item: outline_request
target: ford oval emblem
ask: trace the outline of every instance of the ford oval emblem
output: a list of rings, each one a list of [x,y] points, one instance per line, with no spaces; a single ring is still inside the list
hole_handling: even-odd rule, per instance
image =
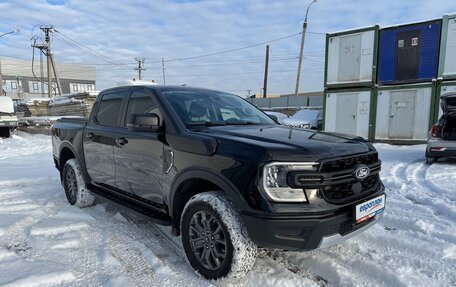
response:
[[[369,167],[362,165],[364,166],[361,166],[357,167],[354,173],[355,178],[359,180],[363,180],[364,179],[370,174],[370,170]]]

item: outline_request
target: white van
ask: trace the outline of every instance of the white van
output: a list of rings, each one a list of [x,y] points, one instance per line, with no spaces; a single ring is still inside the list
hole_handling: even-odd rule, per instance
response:
[[[6,138],[10,137],[11,131],[15,130],[18,126],[18,120],[14,110],[14,106],[13,102],[11,98],[6,96],[0,96],[0,137],[2,138]]]

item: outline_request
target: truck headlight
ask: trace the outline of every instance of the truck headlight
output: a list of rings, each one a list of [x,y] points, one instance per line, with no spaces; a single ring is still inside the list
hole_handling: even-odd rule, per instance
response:
[[[263,169],[262,180],[262,185],[263,189],[271,200],[279,202],[307,202],[307,199],[303,189],[290,187],[287,183],[287,173],[290,171],[316,171],[318,167],[318,163],[313,162],[297,163],[292,163],[275,162],[264,165]]]

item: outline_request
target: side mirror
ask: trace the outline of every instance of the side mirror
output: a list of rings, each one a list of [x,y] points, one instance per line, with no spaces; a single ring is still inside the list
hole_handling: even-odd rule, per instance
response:
[[[277,123],[279,123],[277,116],[269,114],[267,115]]]
[[[160,120],[157,114],[153,113],[147,113],[143,114],[133,114],[132,117],[132,123],[127,124],[127,127],[129,130],[143,132],[158,132],[160,125],[159,127]]]

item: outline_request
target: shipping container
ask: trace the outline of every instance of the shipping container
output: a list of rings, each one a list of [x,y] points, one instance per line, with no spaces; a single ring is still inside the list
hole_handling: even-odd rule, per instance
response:
[[[377,97],[377,101],[375,125],[375,140],[386,141],[422,141],[426,140],[429,129],[432,122],[431,119],[433,112],[433,108],[432,103],[434,95],[434,84],[416,84],[412,85],[392,86],[379,88]]]
[[[324,109],[324,130],[326,131],[342,133],[359,136],[360,136],[368,140],[369,136],[371,117],[370,118],[372,99],[373,92],[369,89],[344,89],[346,90],[334,91],[329,91],[325,94]]]
[[[290,96],[286,97],[262,98],[247,98],[246,100],[253,104],[262,109],[267,109],[288,108],[301,108],[309,106],[312,107],[322,107],[323,103],[323,96]]]
[[[378,83],[382,85],[414,83],[430,81],[437,77],[442,19],[430,21],[386,28],[380,30],[379,43],[378,68]]]
[[[325,86],[329,88],[348,86],[354,87],[371,86],[376,81],[377,50],[379,26],[376,26],[328,34],[326,38]]]
[[[439,69],[438,76],[446,80],[449,79],[456,79],[456,14],[452,15],[447,15],[443,16],[442,25],[441,42],[440,46]]]

